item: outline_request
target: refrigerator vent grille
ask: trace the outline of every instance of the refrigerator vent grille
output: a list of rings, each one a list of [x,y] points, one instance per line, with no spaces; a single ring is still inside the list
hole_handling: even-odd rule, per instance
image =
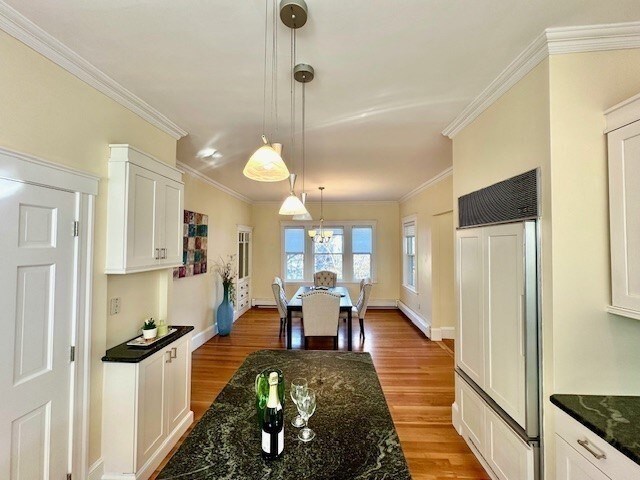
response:
[[[459,226],[464,227],[511,222],[538,217],[538,205],[537,170],[530,171],[460,197],[458,201],[459,213]]]

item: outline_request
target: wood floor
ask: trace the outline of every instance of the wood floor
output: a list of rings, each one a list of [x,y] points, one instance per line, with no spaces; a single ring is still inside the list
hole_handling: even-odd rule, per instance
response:
[[[368,310],[365,326],[366,340],[362,345],[356,321],[353,330],[353,351],[366,351],[371,354],[406,457],[414,480],[475,479],[490,479],[451,423],[451,405],[454,400],[454,373],[453,342],[431,342],[420,332],[397,310]],[[249,353],[262,349],[285,348],[285,338],[278,339],[279,320],[276,310],[254,308],[242,316],[234,325],[231,335],[227,337],[215,337],[193,353],[192,384],[192,408],[197,422],[208,408]],[[299,320],[293,319],[293,349],[301,349],[302,343]],[[309,349],[331,349],[333,341],[329,339],[311,339]],[[341,326],[339,349],[346,349],[346,325]],[[164,461],[152,478],[158,473],[173,453],[175,448]]]

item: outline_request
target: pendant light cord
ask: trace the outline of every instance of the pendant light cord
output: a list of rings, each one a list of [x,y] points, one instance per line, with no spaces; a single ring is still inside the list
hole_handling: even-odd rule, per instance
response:
[[[268,43],[268,7],[269,3],[265,1],[265,17],[264,40],[264,59],[263,82],[263,105],[262,128],[262,133],[264,137],[266,130],[266,119],[267,97],[267,65]]]
[[[277,45],[278,41],[277,34],[277,0],[273,0],[273,55],[272,76],[273,100],[275,115],[275,132],[274,134],[277,138],[279,122],[278,113],[278,81],[277,68],[278,64],[277,57]]]
[[[290,35],[291,48],[290,53],[290,84],[291,106],[291,164],[292,168],[295,168],[295,82],[294,77],[295,51],[295,46],[296,38],[295,29],[292,28]]]
[[[302,87],[302,137],[301,141],[302,151],[302,191],[305,192],[305,168],[306,158],[305,152],[306,148],[305,143],[306,117],[306,98],[305,94],[306,90],[306,82],[302,82]]]

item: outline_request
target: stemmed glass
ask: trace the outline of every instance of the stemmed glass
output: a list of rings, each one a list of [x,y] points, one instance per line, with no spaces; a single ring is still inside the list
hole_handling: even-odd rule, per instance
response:
[[[314,413],[316,409],[316,393],[312,390],[307,388],[306,394],[298,398],[297,405],[298,410],[304,422],[305,426],[299,433],[298,438],[304,442],[309,442],[316,436],[315,432],[308,427],[308,420]]]
[[[294,403],[297,406],[299,399],[306,395],[308,387],[307,384],[307,380],[304,378],[295,378],[291,381],[290,394],[291,398]],[[299,428],[303,427],[306,423],[300,414],[298,414],[291,422],[294,427]]]

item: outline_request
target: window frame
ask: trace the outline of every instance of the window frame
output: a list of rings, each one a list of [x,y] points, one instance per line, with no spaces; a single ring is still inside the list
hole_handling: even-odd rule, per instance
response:
[[[418,251],[418,223],[417,214],[402,217],[401,226],[402,252],[402,287],[416,294],[418,293],[419,272]],[[414,285],[410,285],[408,280],[409,278],[407,244],[407,237],[405,233],[406,228],[413,225],[414,231],[414,252],[413,252],[415,276],[414,281]]]
[[[309,229],[317,229],[319,221],[281,221],[281,244],[280,248],[281,256],[281,273],[283,280],[287,283],[312,283],[313,279],[315,260],[315,255],[313,245],[308,235]],[[343,232],[343,278],[337,281],[341,284],[358,284],[360,279],[353,279],[353,256],[352,227],[370,227],[372,231],[371,278],[372,283],[377,283],[377,246],[376,242],[377,220],[341,221],[325,221],[323,227],[328,230],[342,228]],[[304,228],[305,241],[304,264],[304,279],[286,279],[286,254],[284,250],[285,228]]]
[[[304,248],[302,253],[303,257],[303,279],[289,279],[286,277],[287,267],[287,255],[290,253],[295,254],[299,254],[299,252],[289,252],[285,251],[285,228],[281,228],[281,254],[282,258],[281,265],[281,278],[286,282],[299,282],[304,281],[304,277],[308,261],[308,254],[306,246],[306,238],[307,232],[305,228],[300,228],[303,226],[293,225],[288,228],[294,228],[303,230],[303,240]]]

